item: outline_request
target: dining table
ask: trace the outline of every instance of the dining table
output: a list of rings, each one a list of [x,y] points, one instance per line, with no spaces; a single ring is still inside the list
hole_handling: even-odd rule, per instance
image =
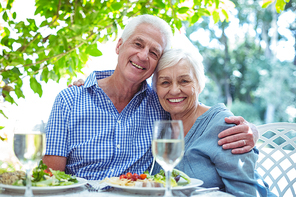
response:
[[[164,196],[164,191],[153,192],[153,189],[147,190],[142,191],[141,189],[137,190],[132,190],[119,188],[111,187],[110,186],[103,190],[99,189],[95,191],[90,189],[90,185],[94,188],[99,188],[101,181],[91,180],[86,180],[85,183],[81,184],[77,187],[73,187],[68,189],[65,186],[65,189],[61,189],[55,190],[56,189],[33,190],[34,197],[75,197],[92,196],[115,197],[122,197],[127,196],[131,197],[154,196]],[[178,197],[187,196],[192,196],[201,197],[205,196],[210,197],[234,197],[230,194],[222,191],[217,190],[209,191],[201,191],[204,188],[200,186],[188,189],[173,190],[173,195]],[[24,190],[16,190],[4,188],[0,188],[0,197],[19,197],[24,196]],[[202,192],[198,192],[192,193],[199,190]]]

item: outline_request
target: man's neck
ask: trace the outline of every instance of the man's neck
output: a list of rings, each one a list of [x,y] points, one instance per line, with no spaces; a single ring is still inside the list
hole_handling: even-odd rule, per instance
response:
[[[124,109],[134,96],[140,89],[141,88],[141,84],[136,85],[132,84],[120,79],[120,77],[118,77],[113,74],[113,75],[103,79],[97,80],[98,84],[99,87],[105,92],[112,102],[119,113]]]

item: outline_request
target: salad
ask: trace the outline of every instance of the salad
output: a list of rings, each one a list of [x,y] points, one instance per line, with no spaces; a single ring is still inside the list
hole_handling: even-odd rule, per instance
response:
[[[183,172],[179,170],[175,169],[173,169],[171,177],[171,186],[173,187],[180,186],[182,185],[178,184],[179,181],[181,177],[187,182],[181,184],[183,185],[181,186],[189,184],[191,183],[191,180],[189,176]],[[149,175],[148,170],[144,173],[150,176],[148,177],[152,178],[152,180],[158,183],[162,183],[165,187],[166,181],[165,172],[162,170],[160,170],[160,172],[154,175]]]
[[[47,170],[47,166],[44,164],[42,160],[41,160],[36,168],[33,169],[32,178],[32,186],[39,187],[58,186],[62,186],[71,185],[77,183],[78,183],[78,181],[75,176],[69,175],[62,171],[55,170],[49,169],[49,171]],[[14,182],[12,185],[19,186],[24,186],[26,185],[26,181],[25,177],[22,178]]]
[[[133,174],[129,172],[120,176],[121,177],[116,177],[106,178],[106,179],[102,181],[105,182],[117,185],[124,186],[145,187],[160,187],[165,186],[166,182],[165,172],[161,169],[160,172],[154,175],[150,175],[148,171],[143,172],[145,173],[139,175],[135,173]],[[171,186],[174,187],[179,186],[183,186],[191,183],[190,177],[180,170],[174,169],[172,173],[171,180]],[[180,178],[182,178],[186,181],[179,182]]]

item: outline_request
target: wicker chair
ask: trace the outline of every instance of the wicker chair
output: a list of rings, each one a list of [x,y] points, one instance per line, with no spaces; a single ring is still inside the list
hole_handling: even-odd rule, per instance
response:
[[[264,179],[269,185],[272,192],[276,194],[280,197],[289,197],[296,196],[296,123],[287,123],[281,122],[279,123],[271,123],[257,126],[260,136],[258,141],[256,145],[259,150],[259,157],[257,167],[258,172]]]

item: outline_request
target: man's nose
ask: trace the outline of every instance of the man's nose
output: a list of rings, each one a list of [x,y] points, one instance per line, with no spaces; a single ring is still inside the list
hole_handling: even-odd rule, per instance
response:
[[[139,56],[140,60],[144,61],[148,60],[148,58],[149,50],[148,50],[144,48],[138,53],[138,58]]]

